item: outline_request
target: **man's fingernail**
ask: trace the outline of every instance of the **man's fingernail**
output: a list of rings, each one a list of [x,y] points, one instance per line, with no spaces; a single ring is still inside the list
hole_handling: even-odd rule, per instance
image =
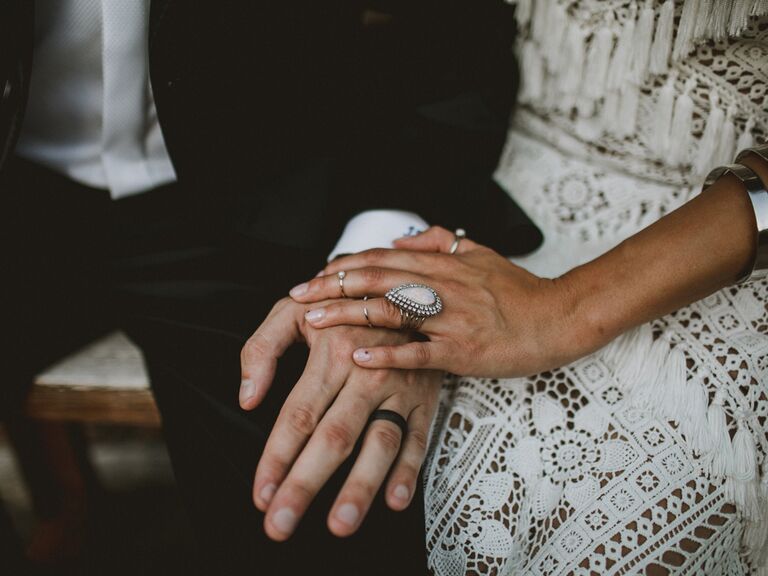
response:
[[[359,349],[354,351],[353,356],[354,360],[360,362],[365,362],[370,361],[372,357],[370,352],[365,349]]]
[[[305,318],[308,322],[313,323],[321,321],[326,315],[325,309],[322,308],[318,309],[309,311],[305,314]]]
[[[350,503],[346,503],[339,507],[338,511],[336,513],[336,518],[341,522],[351,527],[356,525],[360,515],[357,506]]]
[[[401,484],[395,487],[393,491],[393,496],[398,500],[404,502],[408,501],[410,495],[410,491],[406,486]]]
[[[256,387],[253,381],[249,379],[242,379],[239,394],[239,399],[241,403],[245,402],[256,394]]]
[[[275,513],[272,517],[271,522],[278,531],[284,534],[290,534],[295,528],[297,521],[297,517],[295,513],[292,509],[286,507],[278,510]]]
[[[303,283],[296,286],[290,290],[289,294],[293,297],[299,297],[307,293],[309,287],[309,283]]]
[[[265,504],[269,504],[277,489],[277,485],[271,483],[264,486],[259,492],[259,496]]]

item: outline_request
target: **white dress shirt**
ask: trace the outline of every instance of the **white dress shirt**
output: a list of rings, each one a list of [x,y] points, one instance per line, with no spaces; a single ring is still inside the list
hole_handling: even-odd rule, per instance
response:
[[[109,190],[114,199],[142,192],[173,181],[176,177],[158,122],[148,75],[148,24],[150,0],[37,0],[34,58],[26,116],[17,151],[19,155],[49,167],[85,185]]]
[[[30,92],[23,129],[17,148],[19,155],[48,167],[85,185],[108,190],[114,200],[139,193],[176,180],[176,175],[163,139],[152,95],[148,69],[148,25],[150,0],[36,0],[36,33]],[[360,214],[349,222],[330,258],[375,247],[390,247],[393,239],[426,227],[426,223],[416,215],[405,212],[378,210]]]

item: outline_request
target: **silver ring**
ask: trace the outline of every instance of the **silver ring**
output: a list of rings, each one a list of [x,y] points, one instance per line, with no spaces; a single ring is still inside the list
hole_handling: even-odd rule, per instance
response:
[[[363,307],[363,311],[367,324],[369,328],[373,328],[374,327],[371,322],[369,317],[369,313],[366,305],[364,304]],[[368,300],[369,296],[366,295],[363,299],[364,303]]]
[[[454,240],[449,250],[449,254],[454,255],[458,249],[460,243],[462,239],[466,238],[466,231],[462,228],[457,228],[454,233]]]
[[[344,290],[344,280],[346,276],[346,272],[344,271],[339,271],[337,274],[338,279],[342,298],[347,298],[347,297]]]
[[[399,309],[401,318],[401,330],[415,331],[420,329],[426,319],[435,316],[441,312],[443,307],[442,301],[436,291],[431,287],[421,284],[404,284],[391,289],[384,295],[387,300]]]

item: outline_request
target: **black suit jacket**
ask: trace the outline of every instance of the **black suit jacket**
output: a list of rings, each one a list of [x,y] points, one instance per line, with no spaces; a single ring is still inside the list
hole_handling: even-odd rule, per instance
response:
[[[280,244],[329,249],[344,222],[361,209],[398,208],[420,212],[430,223],[468,228],[470,236],[511,255],[532,251],[542,241],[538,230],[490,178],[504,142],[515,91],[516,67],[511,53],[513,16],[501,0],[291,0],[152,0],[149,37],[150,72],[160,125],[179,180],[212,227],[224,226]],[[1,162],[11,155],[22,121],[32,59],[33,13],[31,0],[0,0],[0,114]],[[385,24],[364,25],[364,14],[372,8],[387,15]]]

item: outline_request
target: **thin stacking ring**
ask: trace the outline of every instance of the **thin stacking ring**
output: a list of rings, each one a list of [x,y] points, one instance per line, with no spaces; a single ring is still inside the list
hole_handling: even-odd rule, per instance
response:
[[[363,306],[363,311],[367,324],[369,328],[373,328],[374,327],[371,322],[369,317],[369,313],[366,305],[364,304]],[[364,303],[370,298],[366,295],[363,299]]]
[[[338,279],[342,298],[347,298],[347,297],[344,290],[344,280],[346,276],[346,272],[344,271],[339,271],[337,274]]]
[[[449,254],[454,255],[458,249],[460,243],[462,239],[466,238],[466,231],[462,228],[457,228],[454,233],[454,240],[449,250]]]

